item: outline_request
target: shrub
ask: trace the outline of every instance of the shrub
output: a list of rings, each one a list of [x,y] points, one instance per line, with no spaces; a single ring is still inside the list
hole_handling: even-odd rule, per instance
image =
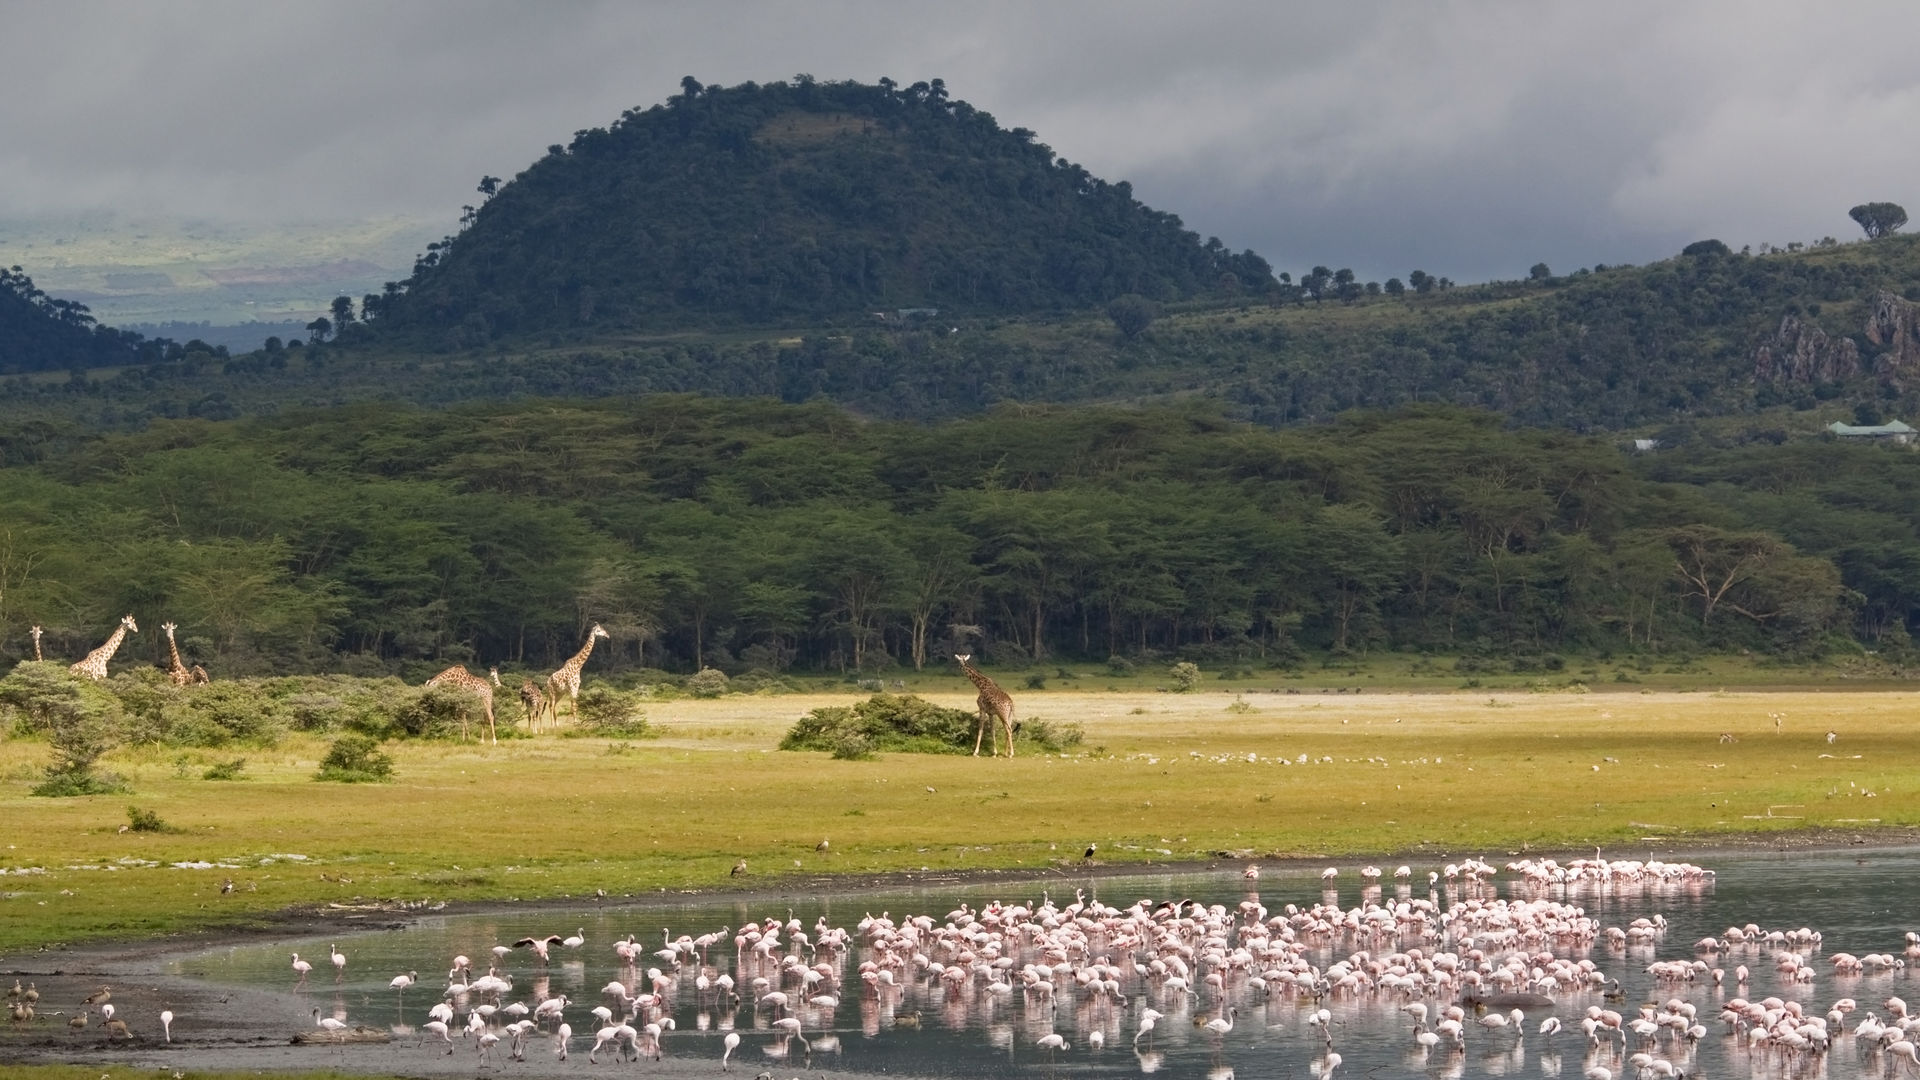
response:
[[[836,752],[849,741],[865,745],[867,754],[877,751],[933,753],[971,752],[975,718],[973,713],[941,707],[915,696],[880,693],[852,706],[827,706],[812,710],[789,730],[779,746],[784,750],[815,750]]]
[[[1197,665],[1189,661],[1183,661],[1172,665],[1169,671],[1172,692],[1185,693],[1194,690],[1200,679],[1200,670]]]
[[[782,750],[825,750],[837,758],[859,760],[878,752],[963,754],[973,752],[977,715],[970,712],[938,706],[913,695],[880,694],[852,706],[826,706],[812,710],[792,727],[779,745]],[[1082,743],[1083,733],[1078,725],[1057,725],[1036,717],[1016,724],[1016,740],[1030,748],[1054,752]]]
[[[1044,690],[1047,683],[1047,676],[1041,673],[1034,673],[1026,676],[1024,683],[1026,689],[1035,690]]]
[[[166,832],[173,831],[159,816],[156,811],[129,804],[127,811],[129,822],[127,829],[134,832]]]
[[[642,704],[643,696],[637,692],[616,690],[602,683],[596,683],[583,689],[577,700],[579,716],[578,724],[564,732],[571,736],[646,737],[651,733]]]
[[[246,762],[246,758],[236,758],[210,766],[202,774],[203,779],[211,781],[233,781],[243,779],[243,774]]]
[[[1132,661],[1122,656],[1114,655],[1107,660],[1106,665],[1109,674],[1115,677],[1128,677],[1135,673],[1136,667]]]
[[[454,738],[464,731],[471,735],[476,722],[480,725],[483,736],[485,720],[477,699],[466,691],[446,686],[415,689],[409,687],[395,693],[396,700],[391,715],[391,733],[416,738]],[[496,699],[496,714],[500,704]]]
[[[392,778],[393,764],[391,757],[378,750],[377,740],[364,735],[348,734],[336,739],[323,760],[315,780],[351,783],[388,781]]]
[[[700,698],[716,698],[727,693],[730,687],[730,681],[725,672],[709,667],[701,670],[686,680],[686,689],[694,696]]]
[[[32,790],[35,795],[53,797],[110,793],[125,789],[118,776],[94,770],[97,760],[115,743],[123,717],[117,700],[97,684],[69,673],[60,664],[49,662],[30,662],[17,665],[0,683],[0,706],[17,715],[14,726],[32,732],[45,732],[52,754],[43,782]]]
[[[835,734],[830,755],[834,760],[871,760],[877,756],[872,738],[862,732],[846,731]]]
[[[1080,725],[1071,723],[1057,724],[1037,717],[1016,724],[1016,736],[1020,742],[1030,744],[1030,748],[1057,753],[1069,748],[1081,745],[1084,739],[1084,732]]]

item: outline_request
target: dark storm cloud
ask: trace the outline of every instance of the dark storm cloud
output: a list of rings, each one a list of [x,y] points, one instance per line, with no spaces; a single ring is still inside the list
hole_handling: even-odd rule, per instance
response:
[[[1646,261],[1708,234],[1737,245],[1849,234],[1845,208],[1867,198],[1918,202],[1920,69],[1911,59],[1920,16],[1910,4],[1639,3],[1596,5],[1389,3],[692,4],[346,3],[6,3],[0,57],[14,90],[0,118],[0,215],[99,209],[272,220],[417,215],[451,223],[482,173],[510,176],[555,142],[673,93],[683,73],[722,84],[787,77],[945,79],[952,91],[1106,178],[1132,180],[1141,198],[1288,270],[1325,262],[1382,277],[1419,267],[1465,280],[1518,274],[1540,259],[1561,271],[1596,261]]]

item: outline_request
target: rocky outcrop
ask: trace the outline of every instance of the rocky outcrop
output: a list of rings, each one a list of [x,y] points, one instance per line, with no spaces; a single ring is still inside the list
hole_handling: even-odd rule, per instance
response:
[[[1870,310],[1865,329],[1867,341],[1883,350],[1875,357],[1874,370],[1879,379],[1896,385],[1912,384],[1920,375],[1920,306],[1908,301],[1893,293],[1883,290],[1877,296]]]
[[[1755,378],[1764,382],[1812,383],[1842,381],[1861,373],[1859,350],[1850,338],[1831,338],[1825,331],[1793,314],[1783,317],[1777,332],[1757,347],[1755,354]]]

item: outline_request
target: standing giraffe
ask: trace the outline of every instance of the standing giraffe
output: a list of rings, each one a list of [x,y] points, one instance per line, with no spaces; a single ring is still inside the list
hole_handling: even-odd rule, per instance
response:
[[[105,643],[91,652],[82,660],[70,666],[70,673],[77,675],[84,675],[100,682],[107,678],[107,664],[129,631],[138,632],[133,615],[127,614],[122,619],[119,626]]]
[[[574,719],[578,721],[577,699],[581,684],[581,672],[593,649],[597,638],[611,638],[601,625],[597,623],[591,629],[583,646],[576,654],[550,675],[546,682],[545,695],[552,710],[554,726],[558,728],[560,696],[564,693],[572,704]]]
[[[545,710],[546,700],[539,687],[531,677],[525,677],[520,690],[520,697],[523,703],[529,734],[536,734],[539,718]]]
[[[455,665],[432,677],[424,685],[429,688],[445,685],[454,689],[466,691],[478,698],[483,706],[492,742],[497,745],[497,734],[494,724],[494,687],[499,684],[497,669],[491,669],[492,681],[473,675],[462,665]],[[467,727],[464,711],[462,717],[462,740],[467,738]]]
[[[33,625],[29,631],[33,641],[34,657],[35,662],[42,662],[44,659],[41,648],[41,639],[44,631],[40,625]]]
[[[1005,733],[1009,758],[1014,757],[1013,732],[1014,706],[1011,697],[987,676],[969,663],[971,654],[954,654],[964,672],[978,689],[977,706],[978,715],[974,756],[978,755],[982,741],[993,728],[996,719]],[[989,741],[989,756],[997,756],[997,746]]]
[[[168,622],[163,624],[162,628],[166,635],[170,654],[170,665],[168,669],[169,680],[175,687],[186,687],[195,681],[194,674],[182,664],[175,639],[176,624]]]

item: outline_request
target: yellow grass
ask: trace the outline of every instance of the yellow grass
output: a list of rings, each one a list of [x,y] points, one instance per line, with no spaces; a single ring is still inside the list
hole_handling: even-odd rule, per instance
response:
[[[47,751],[35,740],[0,743],[0,819],[7,822],[0,881],[0,948],[232,923],[299,903],[542,898],[728,886],[735,859],[748,860],[747,884],[765,885],[781,876],[961,868],[1035,868],[1076,861],[1087,843],[1099,843],[1101,862],[1167,862],[1277,855],[1355,856],[1409,853],[1411,861],[1602,845],[1621,853],[1757,830],[1914,824],[1920,817],[1920,735],[1907,696],[1895,693],[1299,694],[1018,693],[1023,714],[1083,725],[1087,741],[1069,755],[996,760],[898,755],[857,763],[771,749],[795,717],[848,695],[732,698],[659,704],[651,716],[662,737],[644,742],[545,738],[486,747],[443,743],[392,744],[399,782],[356,786],[311,782],[326,741],[298,736],[271,750],[194,752],[183,769],[174,750],[123,751],[106,764],[133,780],[134,795],[44,800],[27,794]],[[177,832],[119,833],[129,802],[154,811]],[[249,780],[226,784],[198,779],[207,763],[245,755]],[[163,865],[193,859],[234,862],[235,869],[182,870]],[[132,858],[162,862],[160,868],[78,869]],[[970,693],[930,693],[939,703],[971,709]],[[260,861],[285,852],[307,861]]]

